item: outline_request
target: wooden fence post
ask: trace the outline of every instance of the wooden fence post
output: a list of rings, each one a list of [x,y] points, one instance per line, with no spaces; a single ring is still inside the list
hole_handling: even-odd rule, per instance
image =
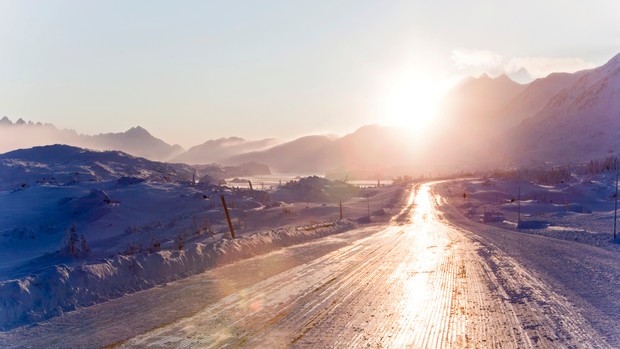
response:
[[[224,196],[225,195],[221,195],[221,201],[223,205],[226,216],[228,223],[231,235],[232,238],[235,239],[235,235],[233,227],[229,213]]]

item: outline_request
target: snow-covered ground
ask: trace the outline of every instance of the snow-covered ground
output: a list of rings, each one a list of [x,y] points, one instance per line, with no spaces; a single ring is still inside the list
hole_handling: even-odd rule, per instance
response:
[[[402,195],[402,188],[395,186],[364,189],[315,177],[305,178],[270,191],[252,190],[192,183],[192,170],[189,166],[157,163],[116,152],[94,152],[66,146],[49,146],[0,155],[0,328],[8,328],[38,321],[67,311],[101,302],[200,272],[212,267],[286,246],[350,229],[370,210],[374,220],[386,219]],[[220,196],[227,200],[237,239],[231,239]],[[339,202],[343,202],[344,219],[340,220]]]
[[[384,224],[370,225],[212,269],[200,274],[69,313],[37,324],[0,332],[0,346],[14,348],[42,347],[49,348],[115,347],[138,348],[218,348],[224,347],[261,348],[301,347],[378,348],[462,347],[483,348],[615,348],[619,342],[620,290],[616,287],[620,269],[616,252],[574,242],[514,232],[473,221],[463,216],[428,184],[415,186],[404,209],[395,218]]]
[[[442,195],[470,219],[506,229],[584,243],[620,252],[620,239],[613,240],[615,188],[615,173],[606,172],[595,175],[572,175],[568,181],[560,181],[553,185],[543,185],[524,180],[493,178],[479,178],[442,183],[437,189]],[[463,197],[464,192],[468,197]]]

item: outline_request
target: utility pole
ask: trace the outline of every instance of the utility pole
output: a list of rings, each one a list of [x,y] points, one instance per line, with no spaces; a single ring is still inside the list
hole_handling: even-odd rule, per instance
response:
[[[617,213],[618,201],[618,172],[616,175],[616,179],[615,196],[615,200],[614,219],[614,227],[613,236],[615,240],[617,235],[616,232]]]
[[[521,223],[520,216],[520,197],[521,193],[520,186],[518,188],[518,222],[517,229],[520,225],[520,221]]]
[[[339,206],[340,220],[344,219],[343,218],[342,205],[342,201],[341,203],[340,201]]]

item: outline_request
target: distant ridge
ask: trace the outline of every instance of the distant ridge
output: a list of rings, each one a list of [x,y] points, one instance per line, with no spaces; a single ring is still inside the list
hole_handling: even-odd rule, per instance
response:
[[[229,158],[224,162],[234,164],[255,161],[266,164],[273,170],[277,172],[302,173],[351,173],[364,174],[364,177],[377,178],[389,177],[399,174],[407,173],[415,162],[418,149],[412,148],[407,134],[396,128],[377,125],[366,125],[353,132],[342,137],[333,137],[322,135],[305,136],[273,147],[262,151],[246,153]]]
[[[209,140],[199,145],[193,147],[171,159],[172,161],[193,164],[223,163],[227,158],[244,153],[263,150],[268,148],[277,144],[278,140],[274,138],[270,138],[258,140],[248,140],[238,137],[229,137],[227,138],[221,138],[214,140]]]
[[[60,130],[50,124],[34,123],[30,121],[26,122],[20,118],[14,124],[6,115],[0,121],[0,153],[21,148],[27,148],[52,144],[64,144],[96,150],[119,150],[137,156],[159,161],[166,161],[184,151],[179,145],[171,145],[153,136],[146,130],[140,126],[134,127],[125,132],[117,133],[109,133],[94,135],[87,135],[79,134],[73,130]]]
[[[153,136],[144,128],[137,126],[120,133],[108,133],[91,136],[78,134],[72,130],[59,130],[51,124],[34,123],[20,118],[14,123],[7,117],[0,118],[0,152],[46,144],[66,144],[98,150],[114,149],[153,160],[182,162],[192,164],[207,164],[238,165],[251,162],[265,163],[275,172],[310,173],[364,173],[371,177],[383,173],[394,175],[408,173],[426,173],[437,170],[446,171],[527,164],[583,162],[620,153],[620,53],[600,67],[572,73],[554,73],[526,84],[517,83],[504,73],[494,78],[484,74],[477,78],[470,77],[463,80],[444,96],[438,119],[437,133],[428,136],[424,143],[417,142],[414,136],[396,128],[373,125],[364,126],[345,136],[309,135],[285,142],[270,138],[255,140],[232,137],[209,140],[186,151],[177,145],[171,145]]]

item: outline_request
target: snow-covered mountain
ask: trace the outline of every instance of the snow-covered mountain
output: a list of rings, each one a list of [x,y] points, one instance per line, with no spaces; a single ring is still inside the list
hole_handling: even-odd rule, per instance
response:
[[[493,166],[546,162],[557,163],[582,162],[605,157],[611,152],[618,153],[620,144],[620,54],[601,67],[572,73],[554,73],[525,85],[517,84],[504,75],[494,79],[484,76],[477,79],[467,78],[450,92],[443,101],[442,131],[433,144],[428,146],[432,149],[440,148],[448,140],[451,145],[436,154],[438,158],[456,165]]]
[[[276,172],[313,173],[322,172],[395,173],[402,174],[404,169],[445,170],[449,171],[466,167],[473,168],[481,165],[498,166],[531,161],[571,162],[586,161],[620,151],[620,144],[617,135],[620,128],[620,54],[601,67],[574,73],[555,73],[527,84],[520,84],[503,75],[493,78],[487,75],[465,79],[447,94],[443,101],[434,138],[429,136],[428,142],[415,145],[411,135],[397,129],[372,125],[363,127],[344,137],[310,135],[280,144],[276,139],[248,140],[237,137],[222,138],[207,141],[184,152],[180,146],[167,144],[139,126],[122,133],[109,133],[92,136],[78,134],[71,130],[59,130],[52,125],[28,122],[21,119],[13,123],[6,117],[0,119],[0,152],[33,146],[59,143],[100,150],[118,150],[153,160],[182,162],[192,164],[220,163],[224,165],[236,165],[252,162],[264,163]]]
[[[274,138],[270,138],[258,140],[248,140],[238,137],[229,137],[206,141],[202,144],[195,146],[180,154],[172,158],[171,161],[192,164],[202,164],[221,163],[226,159],[241,154],[256,151],[264,150],[277,144],[278,140]]]
[[[559,93],[563,89],[571,85],[583,75],[585,71],[572,74],[568,73],[553,73],[544,78],[540,78],[533,81],[520,93],[508,102],[499,108],[498,113],[503,120],[508,120],[505,124],[504,130],[516,126],[524,120],[533,116],[544,108],[552,97]]]
[[[135,156],[143,157],[157,161],[166,161],[184,151],[179,145],[171,145],[153,136],[146,130],[140,126],[134,127],[125,132],[90,135],[78,134],[75,130],[57,129],[54,125],[29,122],[19,119],[14,123],[6,116],[0,119],[0,153],[18,149],[55,144],[66,144],[79,147],[100,150],[116,150],[125,152]]]
[[[538,161],[550,161],[558,163],[580,161],[601,158],[611,153],[620,153],[620,53],[604,65],[597,68],[576,73],[568,78],[564,87],[550,97],[542,109],[503,136],[505,147],[504,156],[518,163],[522,163],[533,160]]]

